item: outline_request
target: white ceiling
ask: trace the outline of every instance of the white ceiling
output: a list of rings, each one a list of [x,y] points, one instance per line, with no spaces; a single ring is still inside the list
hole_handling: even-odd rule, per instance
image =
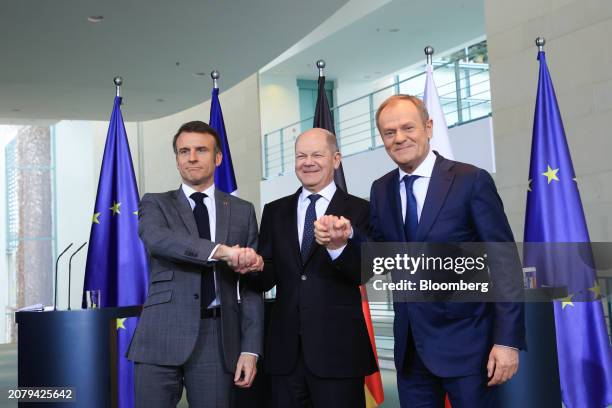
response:
[[[376,0],[379,4],[378,8],[371,10],[340,30],[331,30],[327,36],[284,59],[275,65],[271,64],[265,67],[265,74],[293,75],[302,78],[316,78],[315,61],[322,58],[326,61],[326,76],[331,79],[340,78],[344,80],[369,82],[421,61],[425,62],[424,47],[431,44],[438,52],[449,50],[485,34],[484,9],[484,0],[396,0],[390,1]],[[344,7],[348,8],[354,3],[362,3],[366,0],[353,0]]]
[[[227,89],[261,68],[303,38],[343,5],[348,0],[228,0],[224,1],[204,0],[165,1],[161,0],[44,0],[3,0],[0,4],[0,122],[28,119],[108,119],[115,90],[112,80],[115,75],[123,75],[124,117],[128,120],[146,120],[174,113],[209,99],[211,83],[208,73],[215,68],[221,72],[221,89]],[[87,21],[87,16],[104,15],[104,20],[96,25]],[[339,65],[341,53],[336,58],[327,57]],[[202,78],[193,74],[199,72],[207,73]]]

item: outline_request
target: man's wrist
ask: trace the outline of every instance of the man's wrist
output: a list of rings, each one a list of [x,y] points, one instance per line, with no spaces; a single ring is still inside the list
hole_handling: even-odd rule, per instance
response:
[[[217,244],[213,249],[210,254],[207,260],[208,262],[215,263],[218,259],[214,256],[216,255],[218,250],[222,244]]]
[[[501,344],[494,344],[494,346],[498,346],[507,348],[512,349],[518,351],[519,351],[519,349],[515,347]]]
[[[212,259],[217,260],[222,260],[227,259],[228,255],[228,249],[229,249],[226,245],[222,244],[219,244],[211,257]]]
[[[345,244],[336,249],[333,249],[328,247],[327,250],[329,255],[332,260],[333,261],[339,257],[342,253],[344,250],[346,246],[346,244]]]
[[[257,360],[259,357],[259,355],[255,353],[249,352],[241,352],[241,355],[251,355],[256,357]]]

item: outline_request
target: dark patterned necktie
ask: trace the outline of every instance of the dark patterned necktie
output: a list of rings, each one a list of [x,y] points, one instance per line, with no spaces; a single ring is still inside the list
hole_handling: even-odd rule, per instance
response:
[[[310,202],[306,211],[303,231],[301,247],[300,251],[301,253],[302,262],[305,263],[307,259],[313,244],[314,240],[314,223],[317,219],[316,210],[316,201],[322,196],[318,194],[312,194],[307,197],[310,201]]]
[[[204,199],[208,196],[205,193],[195,192],[190,196],[195,202],[195,206],[193,211],[200,238],[211,240],[210,223],[208,210],[204,203]],[[201,305],[205,307],[209,306],[212,301],[216,298],[214,278],[214,271],[212,267],[205,267],[202,274],[201,285]]]

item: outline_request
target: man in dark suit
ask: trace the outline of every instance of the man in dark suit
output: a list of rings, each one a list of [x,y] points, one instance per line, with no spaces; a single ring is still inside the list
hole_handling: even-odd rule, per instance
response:
[[[263,268],[263,260],[253,251],[257,244],[257,226],[253,204],[215,189],[213,181],[214,171],[222,159],[219,138],[215,130],[203,122],[196,121],[183,124],[174,137],[173,144],[177,166],[183,182],[178,190],[146,195],[142,198],[139,213],[139,233],[149,254],[150,284],[143,311],[128,353],[128,358],[135,361],[135,397],[137,407],[174,407],[181,398],[182,390],[185,385],[189,405],[196,407],[232,407],[232,386],[249,387],[254,379],[258,355],[262,355],[263,315],[263,302],[261,294],[247,287],[240,287],[241,303],[237,299],[238,272]]]
[[[333,180],[334,171],[340,164],[341,157],[333,134],[323,129],[316,128],[299,135],[295,145],[295,172],[302,185],[296,193],[267,204],[263,211],[258,251],[264,259],[264,272],[248,275],[261,290],[268,290],[276,285],[276,300],[266,334],[265,357],[264,366],[272,377],[273,406],[279,408],[317,407],[356,408],[365,406],[364,377],[376,371],[377,365],[370,343],[363,314],[359,287],[362,282],[360,270],[360,243],[364,238],[355,233],[345,245],[337,245],[337,238],[325,248],[316,243],[314,237],[314,224],[317,219],[326,226],[331,220],[323,214],[343,216],[363,231],[368,231],[368,205],[366,201],[348,194],[336,186]],[[339,224],[336,229],[350,234]]]
[[[430,150],[433,123],[420,99],[406,95],[396,95],[387,99],[379,108],[376,115],[377,125],[388,154],[399,167],[374,182],[371,189],[370,206],[372,239],[382,242],[514,242],[513,236],[492,178],[486,171],[470,165],[449,160]],[[396,302],[394,326],[395,348],[394,353],[401,407],[443,407],[444,396],[447,392],[453,407],[494,407],[495,387],[511,378],[518,369],[518,349],[525,348],[524,313],[522,303],[504,303]]]

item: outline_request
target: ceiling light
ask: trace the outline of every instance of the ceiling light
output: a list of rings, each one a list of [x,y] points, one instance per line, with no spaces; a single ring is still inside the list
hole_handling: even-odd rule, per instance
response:
[[[156,102],[164,102],[164,99],[163,98],[160,98],[156,99]]]
[[[101,22],[104,18],[104,16],[100,15],[93,15],[88,17],[87,16],[87,20],[92,23],[97,23]]]
[[[21,110],[22,109],[14,108],[10,110],[13,112],[20,112]]]
[[[207,75],[205,72],[197,72],[193,74],[194,76],[199,77],[203,77]]]
[[[391,33],[395,33],[400,31],[400,29],[398,28],[392,28],[388,30]]]

